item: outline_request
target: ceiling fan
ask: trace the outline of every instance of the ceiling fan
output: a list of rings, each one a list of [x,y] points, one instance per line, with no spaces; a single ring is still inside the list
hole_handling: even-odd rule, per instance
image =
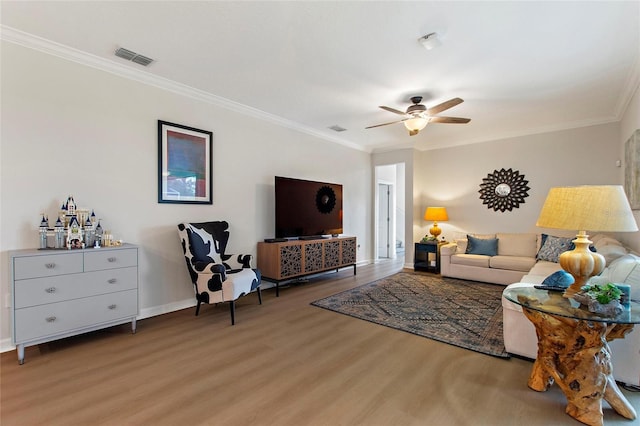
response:
[[[410,99],[413,104],[409,106],[405,112],[386,106],[378,106],[382,109],[406,117],[401,120],[365,127],[368,129],[403,122],[405,126],[409,131],[410,136],[416,135],[429,123],[443,123],[464,124],[472,121],[467,118],[435,116],[441,112],[451,108],[463,102],[461,98],[454,98],[430,108],[426,108],[425,105],[421,104],[422,96],[415,96]]]

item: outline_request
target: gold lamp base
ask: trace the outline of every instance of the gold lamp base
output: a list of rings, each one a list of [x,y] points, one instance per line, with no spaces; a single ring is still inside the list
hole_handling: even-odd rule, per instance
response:
[[[438,227],[437,222],[434,222],[433,226],[431,227],[429,231],[433,238],[437,240],[438,237],[442,232],[441,228]]]
[[[606,265],[606,261],[602,255],[590,251],[589,247],[592,242],[588,238],[588,236],[585,231],[580,231],[573,242],[575,246],[574,250],[563,252],[559,258],[559,262],[563,270],[571,274],[574,278],[575,282],[564,291],[563,296],[566,298],[570,298],[580,291],[590,277],[600,274]]]

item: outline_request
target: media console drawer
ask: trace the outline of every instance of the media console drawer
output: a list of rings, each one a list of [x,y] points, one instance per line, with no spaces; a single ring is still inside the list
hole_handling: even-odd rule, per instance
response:
[[[97,249],[92,248],[63,251],[33,250],[17,250],[10,253],[12,277],[11,287],[12,293],[12,336],[21,365],[24,361],[24,347],[128,322],[130,322],[135,333],[138,310],[138,248],[130,243],[122,246]]]

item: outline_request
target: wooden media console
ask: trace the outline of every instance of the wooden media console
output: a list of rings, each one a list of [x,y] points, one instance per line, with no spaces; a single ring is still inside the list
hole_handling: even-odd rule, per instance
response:
[[[259,242],[257,249],[257,263],[263,279],[276,283],[276,296],[279,296],[279,286],[281,282],[309,275],[332,270],[337,270],[344,267],[352,266],[356,275],[356,254],[357,250],[356,237],[336,237],[332,238],[309,240],[292,240],[284,242]]]

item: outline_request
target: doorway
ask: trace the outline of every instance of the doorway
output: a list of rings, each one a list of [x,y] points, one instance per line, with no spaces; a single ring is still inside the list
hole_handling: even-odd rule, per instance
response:
[[[392,256],[392,227],[393,221],[391,217],[392,211],[392,203],[393,197],[392,195],[393,185],[379,182],[378,187],[378,258],[391,258],[396,256]]]
[[[375,210],[374,214],[375,222],[375,259],[394,259],[404,255],[405,248],[405,163],[375,166]]]

